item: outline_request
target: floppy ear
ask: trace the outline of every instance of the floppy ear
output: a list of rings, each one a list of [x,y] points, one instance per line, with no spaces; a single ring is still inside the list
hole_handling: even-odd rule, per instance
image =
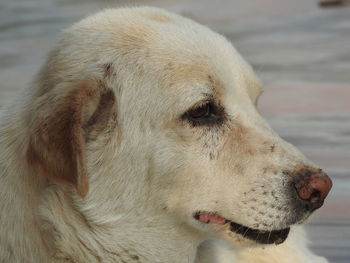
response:
[[[31,134],[27,151],[27,158],[28,162],[34,169],[36,173],[53,181],[61,182],[75,187],[79,195],[83,197],[87,194],[89,185],[86,165],[85,160],[85,144],[90,132],[96,129],[100,131],[108,122],[108,120],[114,110],[115,98],[113,91],[105,87],[102,82],[96,81],[86,81],[64,95],[60,95],[63,90],[57,94],[44,94],[39,100],[38,105],[34,112],[31,127]]]

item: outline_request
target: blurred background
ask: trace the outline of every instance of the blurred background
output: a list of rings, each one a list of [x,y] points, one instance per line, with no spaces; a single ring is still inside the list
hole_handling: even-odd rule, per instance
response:
[[[33,77],[43,62],[46,55],[58,38],[60,31],[83,17],[107,7],[147,5],[162,7],[189,17],[223,34],[230,39],[238,50],[253,66],[259,77],[263,80],[265,92],[258,105],[262,113],[272,126],[283,138],[297,146],[313,161],[325,170],[333,178],[334,186],[323,208],[316,213],[307,226],[307,230],[312,241],[312,249],[321,255],[325,256],[333,263],[350,263],[350,5],[348,0],[331,0],[321,3],[315,0],[167,0],[135,0],[131,1],[105,0],[0,0],[0,109],[4,102],[12,99],[19,90],[28,87]]]

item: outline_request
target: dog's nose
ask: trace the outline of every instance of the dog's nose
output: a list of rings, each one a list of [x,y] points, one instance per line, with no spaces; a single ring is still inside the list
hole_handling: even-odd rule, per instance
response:
[[[304,170],[294,182],[294,186],[296,191],[299,198],[305,202],[308,209],[312,211],[321,207],[332,186],[332,182],[328,175],[320,170],[312,171],[314,170]]]

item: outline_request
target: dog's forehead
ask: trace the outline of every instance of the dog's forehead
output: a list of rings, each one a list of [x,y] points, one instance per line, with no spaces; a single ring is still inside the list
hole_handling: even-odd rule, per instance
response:
[[[161,22],[157,22],[151,25],[149,30],[153,31],[152,38],[148,45],[147,55],[150,57],[152,71],[158,69],[159,75],[166,75],[168,82],[164,87],[175,86],[181,86],[185,88],[192,88],[197,89],[202,86],[202,93],[209,92],[220,97],[231,93],[235,94],[240,93],[240,96],[248,95],[254,102],[261,92],[261,85],[259,80],[255,75],[251,67],[241,56],[227,39],[206,27],[188,19],[176,15],[164,21],[162,16]]]
[[[98,36],[95,44],[107,48],[104,52],[108,58],[107,52],[118,59],[124,58],[128,65],[142,74],[156,76],[161,83],[160,87],[181,87],[185,89],[204,87],[202,92],[211,91],[215,94],[223,96],[228,92],[238,93],[242,96],[249,95],[254,101],[259,93],[259,82],[250,67],[230,43],[225,38],[206,27],[184,17],[156,8],[128,8],[116,10],[108,10],[82,21],[75,27],[83,36],[87,33]],[[116,63],[116,67],[125,68],[125,63]]]
[[[205,34],[203,38],[208,38],[204,40],[201,37],[189,39],[185,37],[179,41],[179,45],[173,48],[170,44],[166,44],[163,39],[160,40],[161,46],[168,46],[168,50],[163,54],[153,60],[157,61],[159,76],[165,76],[166,81],[162,87],[180,87],[188,93],[208,93],[219,98],[232,97],[248,98],[255,103],[262,91],[260,81],[256,76],[249,64],[245,61],[229,42],[215,34]],[[212,41],[207,45],[205,40]],[[151,65],[152,69],[157,68]]]

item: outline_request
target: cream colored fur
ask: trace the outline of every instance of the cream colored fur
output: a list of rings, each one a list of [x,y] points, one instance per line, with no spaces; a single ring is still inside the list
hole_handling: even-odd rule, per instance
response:
[[[127,8],[104,11],[83,20],[64,32],[61,40],[49,55],[47,61],[30,88],[20,94],[15,102],[7,106],[1,116],[0,139],[0,262],[76,262],[143,262],[190,263],[194,262],[249,263],[322,263],[327,261],[313,255],[307,248],[303,234],[293,233],[284,244],[267,246],[263,249],[246,239],[230,231],[227,226],[206,225],[195,220],[192,215],[197,211],[212,211],[241,224],[264,230],[280,229],[304,220],[308,215],[296,218],[285,187],[290,177],[282,171],[293,171],[305,166],[313,166],[302,154],[275,134],[260,116],[255,105],[260,93],[260,84],[249,66],[226,39],[207,28],[183,17],[155,8]],[[192,125],[184,116],[188,109],[212,99],[226,111],[221,124],[205,127]]]

